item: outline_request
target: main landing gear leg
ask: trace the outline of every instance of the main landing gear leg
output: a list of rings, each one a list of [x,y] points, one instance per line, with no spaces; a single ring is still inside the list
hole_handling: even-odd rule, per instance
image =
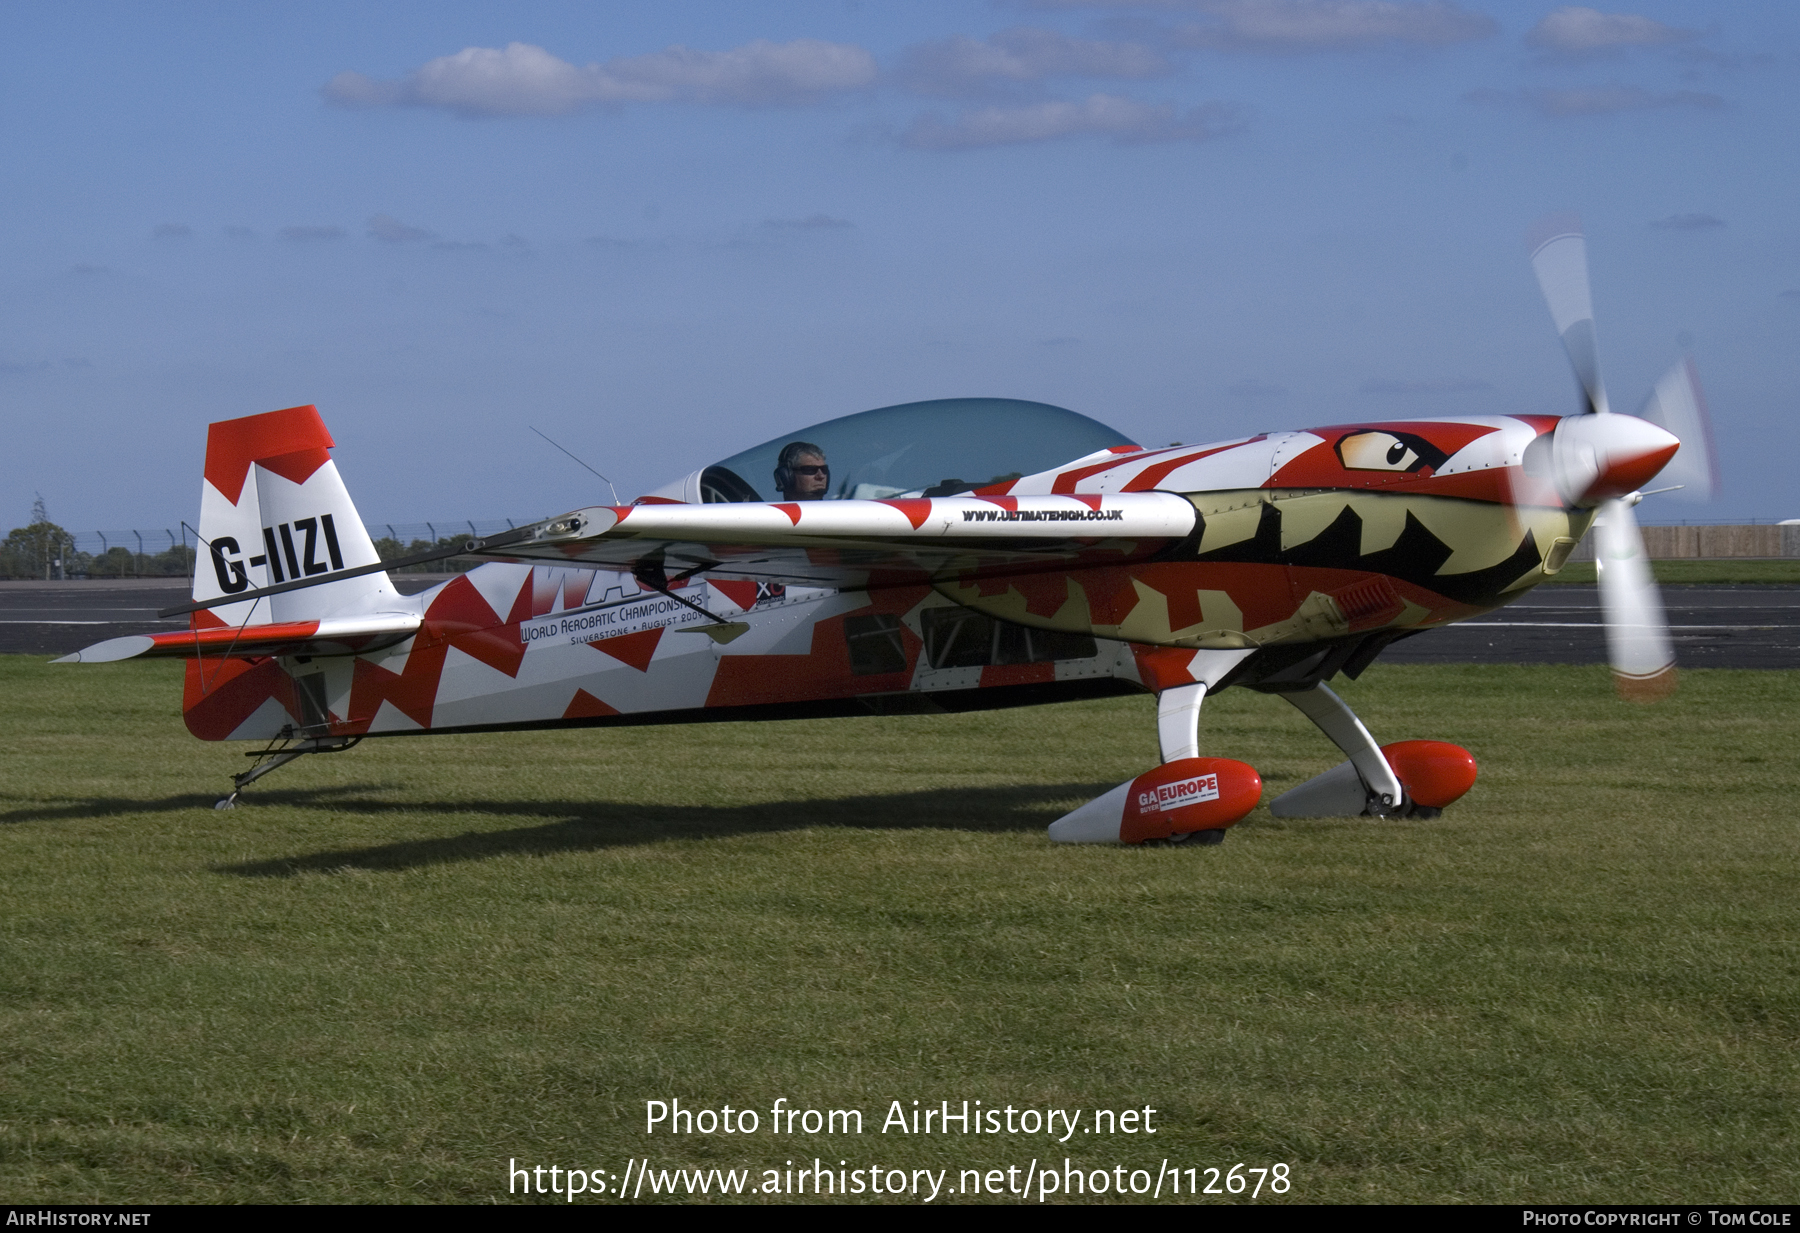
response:
[[[1207,689],[1205,682],[1167,688],[1157,696],[1157,719],[1160,754],[1163,763],[1199,756],[1198,735],[1198,720]]]
[[[1160,756],[1164,764],[1199,756],[1198,733],[1199,716],[1208,687],[1202,682],[1166,689],[1157,696],[1157,721]],[[1209,829],[1171,834],[1166,842],[1173,843],[1193,842],[1202,845],[1215,845],[1223,842],[1226,833],[1224,829]]]
[[[1261,781],[1253,767],[1232,760],[1199,757],[1198,717],[1208,691],[1252,651],[1189,651],[1180,669],[1184,683],[1168,685],[1157,692],[1157,728],[1161,765],[1070,812],[1052,824],[1048,832],[1052,841],[1079,843],[1189,843],[1208,846],[1222,841],[1227,829],[1252,811],[1260,799]],[[1153,676],[1145,679],[1146,686],[1161,683]]]
[[[1409,804],[1402,785],[1383,753],[1359,718],[1334,692],[1322,683],[1308,689],[1282,695],[1317,725],[1350,760],[1286,792],[1269,804],[1272,815],[1285,817],[1312,817],[1369,815],[1390,816],[1406,812]]]
[[[353,747],[361,741],[361,736],[336,738],[308,738],[295,742],[290,738],[279,738],[265,749],[245,755],[259,760],[251,769],[233,776],[234,790],[215,804],[215,810],[226,810],[235,808],[242,791],[251,783],[305,755],[340,752]]]

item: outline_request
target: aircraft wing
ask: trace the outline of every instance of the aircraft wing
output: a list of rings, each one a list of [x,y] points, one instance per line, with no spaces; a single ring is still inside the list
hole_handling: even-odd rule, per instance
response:
[[[1187,537],[1198,524],[1193,503],[1173,493],[1139,493],[821,501],[781,503],[652,504],[589,507],[540,524],[531,538],[473,554],[503,560],[582,564],[621,570],[705,571],[715,576],[841,588],[866,585],[873,577],[889,583],[923,582],[1129,563],[1150,557]]]
[[[100,663],[139,657],[189,658],[288,655],[342,655],[374,650],[399,642],[417,631],[423,621],[419,614],[387,613],[352,617],[233,626],[223,625],[150,635],[129,636],[107,640],[51,662],[58,663]]]

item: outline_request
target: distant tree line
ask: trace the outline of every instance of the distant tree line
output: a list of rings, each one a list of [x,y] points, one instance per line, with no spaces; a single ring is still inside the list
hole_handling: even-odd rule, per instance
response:
[[[114,543],[99,551],[82,550],[75,535],[53,522],[42,520],[11,530],[0,544],[0,578],[43,580],[191,576],[197,554],[193,544],[175,544],[159,552],[140,552]],[[382,561],[389,561],[439,548],[453,548],[468,539],[467,535],[441,537],[435,541],[417,537],[404,544],[386,535],[372,541]],[[407,567],[399,572],[416,573],[464,572],[479,563],[461,558]],[[81,537],[85,540],[97,538],[92,534]]]
[[[98,552],[81,550],[75,535],[45,518],[11,530],[0,544],[0,577],[15,579],[37,579],[122,577],[187,576],[192,573],[195,551],[191,544],[174,544],[160,552],[138,552],[116,544]]]
[[[198,538],[184,522],[179,535],[174,530],[72,532],[50,520],[41,495],[33,504],[29,524],[13,529],[0,544],[0,578],[40,580],[191,576],[196,563]],[[432,523],[406,525],[380,524],[389,533],[372,541],[381,561],[391,561],[431,551],[457,547],[469,537],[464,534],[440,535]],[[404,568],[407,573],[465,572],[480,562],[452,558]],[[515,525],[508,519],[464,523],[472,534],[492,534]],[[166,538],[168,547],[153,551],[154,545]]]
[[[435,541],[416,537],[403,546],[397,538],[385,535],[372,541],[382,561],[390,561],[436,549],[445,549],[455,547],[467,541],[468,535],[441,537]],[[462,558],[453,558],[445,560],[407,567],[393,572],[408,573],[440,573],[465,572],[481,562]]]

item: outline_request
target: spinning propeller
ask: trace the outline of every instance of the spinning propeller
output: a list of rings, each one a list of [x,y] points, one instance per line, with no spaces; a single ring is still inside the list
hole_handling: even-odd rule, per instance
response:
[[[1619,694],[1628,699],[1647,703],[1670,695],[1676,687],[1676,667],[1667,622],[1633,510],[1644,494],[1640,491],[1686,444],[1688,473],[1705,476],[1706,497],[1715,486],[1703,403],[1691,366],[1684,361],[1660,382],[1643,418],[1611,412],[1600,372],[1584,237],[1578,218],[1555,214],[1540,222],[1530,238],[1533,268],[1586,399],[1586,414],[1564,418],[1555,430],[1548,458],[1551,479],[1568,507],[1597,508],[1596,543],[1599,583],[1610,660]]]

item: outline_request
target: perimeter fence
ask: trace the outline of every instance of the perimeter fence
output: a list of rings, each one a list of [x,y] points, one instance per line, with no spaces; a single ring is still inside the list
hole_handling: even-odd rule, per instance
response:
[[[119,579],[192,576],[200,537],[186,522],[169,528],[79,531],[44,522],[13,530],[0,545],[0,577],[12,579]],[[432,549],[455,547],[471,536],[480,537],[511,529],[517,524],[508,519],[366,524],[382,560],[393,560]],[[452,559],[407,568],[398,572],[462,572],[478,562]]]
[[[141,578],[192,576],[198,542],[198,535],[184,522],[162,529],[71,531],[46,521],[13,530],[0,545],[0,578],[21,579]],[[1760,558],[1800,558],[1800,524],[1792,520],[1738,520],[1734,521],[1641,524],[1647,555],[1653,559]],[[436,548],[453,548],[469,536],[482,537],[514,528],[513,519],[366,523],[381,559],[390,561]],[[478,562],[454,558],[397,571],[413,573],[464,572]],[[1569,560],[1592,561],[1594,537],[1586,536]]]
[[[1646,555],[1653,560],[1747,559],[1800,558],[1800,524],[1789,522],[1739,523],[1693,523],[1640,525]],[[1572,561],[1591,561],[1595,559],[1597,537],[1591,534],[1585,537],[1568,559]]]

